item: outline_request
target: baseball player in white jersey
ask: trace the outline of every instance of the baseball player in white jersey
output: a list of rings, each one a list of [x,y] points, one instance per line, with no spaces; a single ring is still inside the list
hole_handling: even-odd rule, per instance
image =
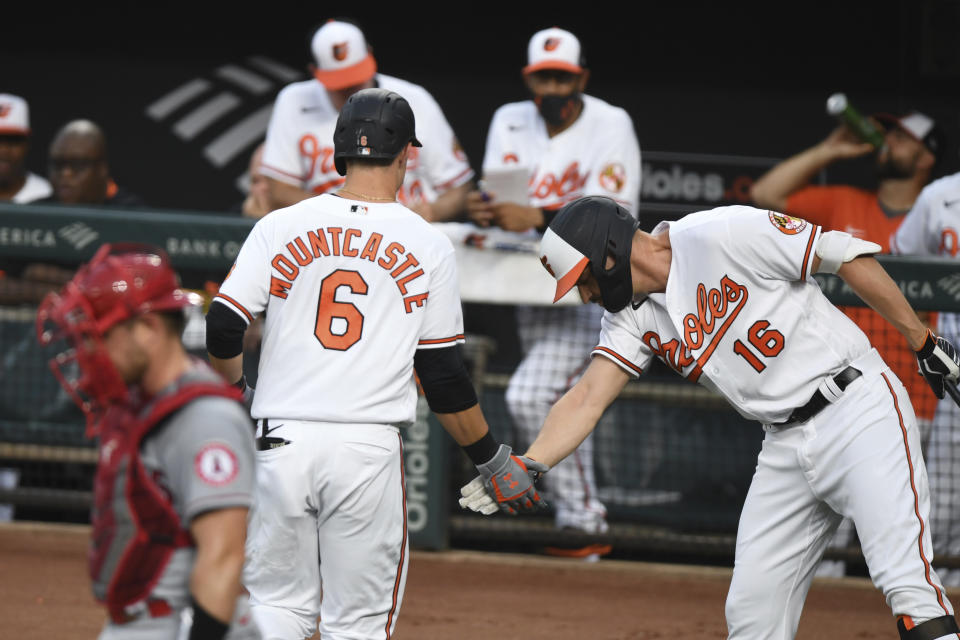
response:
[[[52,188],[48,180],[27,170],[25,161],[29,148],[31,133],[28,102],[22,97],[0,92],[0,202],[27,203],[49,197],[52,193]]]
[[[938,402],[934,416],[926,452],[932,499],[933,546],[940,555],[960,556],[960,478],[956,463],[960,454],[960,446],[955,433],[960,424],[960,409],[952,399],[948,398]],[[922,191],[913,207],[891,238],[891,252],[899,255],[941,256],[947,258],[960,259],[960,172],[939,179],[930,184]],[[938,332],[955,344],[960,340],[960,314],[943,312],[938,314]],[[960,586],[960,569],[939,568],[938,572],[948,586]]]
[[[960,637],[952,606],[932,565],[928,485],[915,417],[906,391],[859,328],[824,297],[812,273],[835,273],[903,333],[915,350],[925,378],[938,395],[960,376],[957,353],[949,342],[933,335],[917,317],[893,282],[872,255],[880,246],[785,215],[744,206],[730,206],[690,214],[674,222],[661,222],[650,234],[640,230],[631,216],[610,199],[591,197],[569,204],[554,218],[541,243],[541,262],[557,280],[557,299],[576,286],[582,299],[601,303],[607,310],[592,362],[578,383],[556,403],[526,457],[550,466],[570,454],[631,377],[636,377],[657,357],[681,375],[722,395],[742,416],[762,422],[766,435],[739,522],[734,570],[725,608],[730,639],[793,639],[816,566],[843,516],[854,521],[873,581],[885,595],[903,639]],[[463,506],[483,510],[488,494],[475,483],[464,488]],[[840,635],[824,629],[822,636]]]
[[[88,436],[98,438],[99,456],[94,484],[89,569],[94,595],[106,608],[109,618],[98,638],[105,640],[259,640],[260,636],[240,587],[248,509],[254,497],[254,446],[251,421],[240,402],[242,396],[204,362],[188,354],[181,341],[189,300],[162,251],[150,246],[104,245],[61,291],[46,297],[37,314],[38,339],[45,345],[70,345],[51,362],[62,386],[87,415]]]
[[[208,347],[213,365],[243,388],[241,339],[246,326],[263,311],[266,317],[252,415],[258,422],[258,500],[251,517],[245,585],[250,593],[254,615],[267,638],[298,639],[312,636],[319,614],[319,631],[325,640],[391,638],[403,596],[409,559],[400,429],[414,422],[417,393],[415,371],[427,401],[441,423],[473,460],[505,513],[537,509],[544,506],[528,474],[543,467],[512,455],[509,447],[493,442],[457,345],[465,341],[454,250],[449,239],[396,200],[411,147],[419,147],[413,113],[403,97],[384,89],[364,89],[350,97],[338,116],[334,162],[347,181],[335,194],[325,194],[270,213],[254,226],[208,313]]]
[[[538,234],[562,205],[585,195],[601,195],[613,198],[636,217],[641,178],[640,149],[628,112],[583,92],[590,72],[584,67],[580,43],[574,34],[556,27],[534,33],[528,44],[528,64],[522,71],[532,99],[503,105],[495,112],[487,135],[483,171],[517,167],[529,170],[529,203],[498,202],[495,194],[474,192],[467,197],[471,219],[482,225],[495,224],[507,230]],[[584,371],[600,325],[600,310],[588,304],[575,308],[517,307],[517,326],[524,357],[509,381],[505,399],[521,441],[532,442],[550,407]],[[594,533],[606,532],[606,509],[598,498],[594,472],[592,439],[588,438],[571,458],[558,465],[545,480],[544,489],[556,511],[556,526]],[[595,558],[611,549],[605,545],[591,545],[577,549],[547,548],[548,553]]]
[[[267,132],[262,172],[270,181],[273,201],[285,206],[314,195],[331,192],[343,184],[343,178],[335,170],[333,136],[338,112],[348,97],[358,89],[378,87],[394,91],[408,100],[419,122],[418,133],[425,146],[410,151],[405,180],[398,194],[398,200],[430,221],[448,220],[460,213],[474,173],[462,148],[438,103],[424,87],[395,77],[376,72],[376,62],[360,28],[348,22],[331,20],[318,29],[312,39],[312,51],[316,62],[315,79],[290,84],[278,94]]]

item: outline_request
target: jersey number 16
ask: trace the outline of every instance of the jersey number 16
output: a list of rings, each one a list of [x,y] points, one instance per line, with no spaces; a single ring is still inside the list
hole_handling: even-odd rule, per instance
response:
[[[748,340],[752,346],[764,356],[769,358],[776,357],[784,347],[784,337],[782,333],[774,329],[768,329],[770,323],[765,320],[759,320],[752,325],[748,332]],[[734,353],[744,358],[759,374],[767,367],[754,352],[738,338],[734,343],[733,348]]]

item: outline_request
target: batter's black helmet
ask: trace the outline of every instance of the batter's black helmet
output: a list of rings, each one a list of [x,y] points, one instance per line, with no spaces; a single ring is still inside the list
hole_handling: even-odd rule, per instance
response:
[[[413,112],[407,100],[395,92],[380,88],[362,89],[351,95],[339,113],[334,134],[334,161],[336,170],[341,176],[346,175],[345,158],[369,158],[392,159],[410,142],[417,147],[423,146],[415,137],[415,120]]]
[[[633,298],[630,258],[633,237],[640,224],[627,211],[610,198],[598,196],[586,196],[569,203],[562,208],[551,222],[542,239],[540,247],[541,261],[557,282],[554,303],[573,288],[588,264],[599,285],[603,305],[609,312],[616,312],[624,308]],[[606,269],[607,256],[614,258],[614,265]]]

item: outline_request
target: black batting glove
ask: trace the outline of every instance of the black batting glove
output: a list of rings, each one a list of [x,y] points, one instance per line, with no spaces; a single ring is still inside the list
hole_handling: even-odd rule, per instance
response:
[[[955,347],[944,338],[935,336],[932,332],[928,331],[926,340],[921,348],[916,351],[920,372],[931,387],[937,398],[944,399],[945,392],[944,383],[951,383],[956,384],[960,376],[960,358]]]

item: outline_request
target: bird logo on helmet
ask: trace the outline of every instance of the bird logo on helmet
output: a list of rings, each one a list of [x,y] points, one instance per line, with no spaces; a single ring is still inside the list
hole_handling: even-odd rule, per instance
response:
[[[634,298],[630,262],[632,239],[640,225],[630,214],[612,199],[600,196],[586,196],[573,201],[563,206],[551,222],[543,236],[540,247],[541,262],[557,281],[554,303],[559,300],[574,287],[588,265],[599,286],[603,308],[613,313],[621,310]],[[609,258],[613,260],[613,265],[607,268]]]
[[[346,158],[393,159],[410,143],[415,147],[423,146],[415,136],[415,116],[407,100],[395,92],[380,88],[361,89],[349,97],[338,115],[334,133],[334,165],[339,175],[346,175]]]
[[[130,243],[104,244],[87,264],[82,265],[61,291],[48,294],[40,304],[36,320],[37,340],[44,346],[66,346],[49,363],[59,383],[87,416],[87,436],[96,436],[98,425],[109,406],[126,401],[129,397],[127,385],[113,364],[104,346],[103,337],[113,326],[143,313],[182,309],[194,303],[182,288],[165,252],[150,245]]]

